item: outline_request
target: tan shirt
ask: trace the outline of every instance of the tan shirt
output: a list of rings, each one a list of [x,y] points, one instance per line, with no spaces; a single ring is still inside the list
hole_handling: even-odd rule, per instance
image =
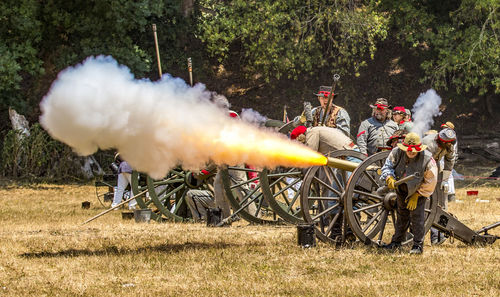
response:
[[[417,191],[419,194],[425,197],[430,197],[434,191],[435,187],[436,187],[437,181],[438,170],[436,162],[433,158],[428,163],[426,168],[424,172],[424,179]]]

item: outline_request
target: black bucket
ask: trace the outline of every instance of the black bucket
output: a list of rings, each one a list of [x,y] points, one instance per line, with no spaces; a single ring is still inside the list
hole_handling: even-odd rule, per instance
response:
[[[218,208],[211,208],[207,209],[207,226],[212,227],[217,226],[221,221],[222,214],[222,210],[221,209],[217,207]]]
[[[151,209],[138,209],[134,210],[134,218],[136,223],[144,223],[142,222],[149,223],[150,221],[152,212]]]
[[[127,220],[132,220],[130,219],[134,218],[134,212],[122,212],[122,219]]]
[[[297,224],[297,229],[298,245],[299,245],[304,248],[308,248],[316,246],[316,242],[315,229],[314,224],[299,224],[298,226]]]
[[[82,202],[82,209],[89,209],[91,204],[89,201],[86,201]]]

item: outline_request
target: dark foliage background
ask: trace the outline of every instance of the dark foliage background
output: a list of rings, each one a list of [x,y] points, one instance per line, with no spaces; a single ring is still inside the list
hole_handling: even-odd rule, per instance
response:
[[[163,71],[187,79],[186,58],[193,57],[195,81],[205,83],[208,88],[227,96],[234,109],[252,108],[271,118],[282,119],[284,105],[292,116],[300,113],[303,101],[316,101],[312,94],[321,85],[330,84],[334,72],[342,75],[337,104],[344,106],[351,114],[353,135],[360,121],[369,116],[367,105],[377,97],[385,97],[394,103],[411,107],[418,95],[433,86],[443,98],[442,115],[438,121],[454,120],[460,135],[485,132],[500,118],[500,25],[498,18],[500,2],[493,0],[416,1],[412,0],[339,0],[333,1],[269,0],[257,1],[235,0],[175,0],[165,1],[83,0],[73,1],[51,0],[5,0],[0,2],[0,125],[3,176],[21,176],[22,166],[32,167],[32,176],[66,176],[69,166],[54,163],[54,154],[72,154],[69,149],[45,136],[30,140],[38,145],[17,144],[7,113],[9,106],[26,116],[30,123],[36,124],[39,114],[39,103],[60,70],[80,62],[90,55],[111,55],[119,62],[129,67],[137,77],[158,78],[153,36],[151,26],[157,24]],[[35,157],[23,161],[14,168],[18,146]],[[42,135],[44,131],[35,125],[35,135]],[[52,172],[56,167],[61,168],[59,173]]]

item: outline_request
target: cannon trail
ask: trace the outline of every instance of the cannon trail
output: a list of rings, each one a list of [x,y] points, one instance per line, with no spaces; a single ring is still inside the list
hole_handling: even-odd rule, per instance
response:
[[[242,121],[229,117],[226,110],[219,108],[209,100],[216,94],[207,90],[203,84],[196,84],[193,88],[180,79],[165,74],[160,81],[153,82],[146,79],[136,79],[127,67],[120,65],[111,57],[88,57],[82,64],[68,68],[61,72],[40,104],[42,112],[40,122],[52,137],[69,145],[80,155],[89,155],[100,149],[117,149],[128,162],[136,169],[157,178],[163,177],[173,167],[181,165],[186,169],[201,169],[210,160],[218,164],[236,165],[245,163],[258,167],[274,167],[279,166],[304,167],[327,164],[326,158],[302,145],[274,132],[263,130]]]

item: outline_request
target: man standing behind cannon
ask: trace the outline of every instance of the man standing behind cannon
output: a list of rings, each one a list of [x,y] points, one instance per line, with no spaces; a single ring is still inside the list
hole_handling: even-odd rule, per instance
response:
[[[391,120],[390,109],[387,99],[383,98],[378,98],[374,105],[369,105],[372,109],[372,117],[362,122],[359,128],[357,136],[357,144],[361,152],[367,155],[371,155],[377,152],[389,149],[386,145],[387,142],[396,130],[398,130],[398,126],[395,122]]]
[[[443,200],[437,202],[444,210],[448,210],[448,203],[449,181],[456,159],[456,134],[454,130],[450,128],[445,124],[442,130],[435,134],[429,134],[423,138],[423,143],[427,146],[433,157],[439,165],[439,172],[443,172],[440,188],[444,191]],[[438,244],[444,241],[444,235],[435,228],[431,228],[431,244]],[[451,123],[447,122],[453,127]]]
[[[346,136],[350,137],[350,119],[349,115],[345,109],[332,103],[336,95],[335,93],[331,94],[332,90],[332,86],[320,86],[320,89],[318,93],[313,95],[317,96],[320,106],[313,108],[311,112],[312,116],[312,126],[324,126],[332,128],[336,128],[343,132]],[[330,93],[332,97],[330,101],[330,105],[327,107],[329,99]],[[325,114],[327,114],[326,119],[324,119]]]
[[[381,179],[385,181],[389,189],[396,189],[397,199],[397,217],[395,227],[395,233],[392,238],[391,243],[382,247],[393,251],[401,247],[401,242],[405,239],[407,230],[410,225],[413,235],[413,246],[409,254],[421,254],[423,251],[423,245],[425,226],[425,206],[426,200],[433,194],[437,181],[437,165],[430,152],[426,150],[426,145],[422,144],[420,138],[417,134],[412,132],[407,134],[403,143],[398,143],[396,148],[393,149],[386,160],[382,170]],[[409,181],[398,186],[395,185],[396,180],[410,175],[415,175],[416,177]]]

